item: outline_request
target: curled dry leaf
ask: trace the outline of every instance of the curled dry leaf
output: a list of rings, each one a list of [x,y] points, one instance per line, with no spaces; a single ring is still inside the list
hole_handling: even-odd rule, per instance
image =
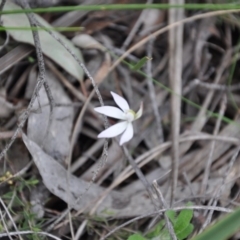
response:
[[[77,79],[81,81],[83,77],[83,72],[81,68],[80,68],[78,64],[62,45],[58,42],[44,30],[40,30],[39,33],[40,41],[43,53],[55,62],[60,66],[66,71]],[[25,14],[7,14],[2,16],[3,26],[7,28],[8,27],[17,27],[15,28],[29,27],[30,29],[30,25],[28,19]],[[15,30],[7,29],[8,33],[17,41],[34,45],[32,33],[30,30]],[[70,41],[64,36],[57,32],[53,33],[62,40],[75,54],[82,61],[82,57],[79,49],[75,48],[71,41]],[[19,7],[13,3],[8,0],[4,6],[4,10],[19,10]],[[52,28],[44,19],[39,16],[35,14],[36,19],[44,26],[48,28]]]
[[[142,36],[147,33],[145,32],[150,30],[149,29],[160,23],[162,23],[164,20],[164,11],[163,11],[156,9],[145,9],[144,12],[144,17],[142,22],[143,26],[140,31],[139,35]]]
[[[82,34],[75,36],[72,40],[72,42],[77,46],[83,49],[97,49],[101,51],[105,51],[105,47],[91,36],[87,34]]]
[[[105,47],[95,39],[91,36],[87,34],[82,34],[75,36],[72,40],[72,41],[75,45],[75,46],[79,47],[83,49],[94,49],[99,50],[106,53],[104,58],[105,58],[98,70],[94,76],[95,81],[99,84],[102,82],[109,72],[109,70],[111,66],[111,57],[109,53],[107,52]],[[85,83],[87,87],[88,86],[91,84],[89,80]],[[94,65],[96,65],[96,58],[94,58]],[[92,67],[88,67],[89,69],[93,69]]]

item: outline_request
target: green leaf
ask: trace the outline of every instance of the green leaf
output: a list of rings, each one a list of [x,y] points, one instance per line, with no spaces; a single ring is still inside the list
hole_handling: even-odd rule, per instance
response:
[[[156,238],[150,239],[153,240],[160,240],[158,239],[165,240],[172,240],[172,239],[168,231],[168,229],[164,228],[166,229],[163,229],[158,237]]]
[[[43,8],[23,9],[14,10],[6,11],[5,10],[0,13],[3,14],[10,14],[35,12],[36,13],[46,13],[59,12],[64,13],[62,12],[77,11],[93,11],[100,10],[98,11],[111,10],[133,10],[156,9],[165,9],[178,8],[182,8],[190,10],[230,10],[234,9],[235,10],[240,8],[239,4],[235,1],[231,4],[225,4],[227,3],[219,4],[206,3],[206,4],[201,3],[175,4],[168,4],[162,3],[156,4],[148,4],[144,3],[144,4],[139,3],[135,4],[108,4],[90,5],[68,6],[63,6]]]
[[[36,185],[40,182],[39,181],[38,179],[30,179],[25,181],[26,185]]]
[[[129,235],[128,240],[146,240],[142,235],[138,234],[134,234],[130,236]]]
[[[64,47],[45,31],[39,31],[40,43],[44,54],[54,61],[66,71],[77,79],[81,81],[83,77],[83,72],[78,64],[71,55],[67,51]],[[29,21],[25,14],[11,14],[2,16],[3,25],[5,28],[10,27],[30,27]],[[9,29],[7,31],[16,41],[29,44],[34,45],[33,37],[32,32],[28,30],[26,31],[19,31]],[[82,57],[79,49],[75,48],[71,41],[69,41],[66,37],[59,33],[55,31],[54,34],[64,42],[75,54],[82,62]],[[4,10],[22,10],[18,6],[8,0],[4,6]],[[50,28],[52,27],[44,19],[39,16],[35,14],[36,19],[45,27]]]
[[[177,233],[177,238],[180,240],[182,240],[186,238],[193,232],[194,226],[191,224],[190,223],[187,227],[180,232]]]
[[[147,238],[153,238],[157,236],[159,236],[159,235],[165,224],[165,222],[166,221],[162,220],[154,227],[154,229],[147,234],[146,235]]]
[[[166,216],[170,219],[173,224],[175,224],[176,218],[175,220],[176,216],[176,211],[172,210],[167,210],[166,212]]]
[[[176,221],[174,225],[174,229],[176,233],[180,232],[184,229],[187,228],[193,216],[193,210],[191,209],[185,209],[181,210],[181,211],[177,217]]]
[[[239,222],[240,216],[240,208],[237,209],[237,210],[230,214],[229,214],[226,216],[221,220],[215,224],[204,231],[204,232],[197,236],[191,239],[194,240],[226,240],[240,229],[240,220]]]
[[[24,206],[24,205],[21,199],[16,195],[15,195],[13,199],[13,194],[14,194],[13,192],[9,192],[5,194],[1,197],[4,199],[12,201],[12,207],[15,207]]]
[[[135,71],[136,71],[140,69],[143,65],[145,65],[146,62],[152,60],[152,58],[146,57],[147,56],[144,57],[137,62],[138,63],[134,65],[130,68]]]
[[[13,196],[14,193],[15,192],[11,191],[6,193],[1,197],[4,199],[11,199]]]

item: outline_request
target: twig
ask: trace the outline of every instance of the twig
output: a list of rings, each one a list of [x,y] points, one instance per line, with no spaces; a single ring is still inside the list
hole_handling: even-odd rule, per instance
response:
[[[124,54],[125,50],[120,49],[110,45],[110,44],[105,43],[104,45],[105,45],[108,50],[109,48],[109,50],[117,55],[121,55]],[[130,53],[127,57],[130,61],[134,62],[138,62],[140,59],[135,56],[131,54]]]
[[[13,131],[6,131],[4,132],[0,132],[0,140],[4,139],[8,139],[12,137],[13,136],[15,132]],[[16,137],[16,138],[20,138],[21,137],[21,133],[19,133]]]
[[[76,240],[80,239],[80,238],[82,235],[85,228],[87,224],[88,220],[87,219],[83,221],[79,227],[76,233],[75,238],[74,240]]]
[[[71,149],[69,154],[68,163],[68,170],[70,174],[70,167],[72,152],[72,148],[74,145],[76,141],[79,128],[81,127],[82,119],[91,100],[94,95],[94,91],[93,89],[89,96],[85,102],[77,120],[73,133],[71,141]],[[85,193],[84,193],[80,196],[78,198],[76,202],[77,203],[78,203],[86,192],[87,192],[95,180],[98,174],[100,169],[104,166],[106,162],[106,158],[101,158],[97,167],[96,171],[94,171],[93,176],[91,180],[85,190]],[[108,144],[108,139],[105,139],[104,144]]]
[[[80,100],[80,101],[85,102],[86,99],[83,94],[74,87],[64,76],[50,61],[46,60],[46,64],[49,69],[50,67],[50,69],[57,77],[63,84],[74,96],[75,97]]]
[[[152,61],[147,61],[147,63],[146,72],[148,77],[147,80],[148,87],[153,110],[156,121],[158,138],[159,138],[159,143],[160,143],[164,142],[163,131],[161,122],[161,118],[156,101],[156,96],[154,86],[152,80]],[[150,39],[150,40],[147,46],[147,56],[150,58],[152,58],[152,53],[153,49],[154,39]]]
[[[8,227],[6,223],[5,222],[4,217],[2,213],[2,211],[0,208],[0,214],[3,225],[3,226],[5,230],[8,235],[8,238],[9,236],[10,240],[12,240],[14,239],[10,236],[12,235],[9,235]],[[21,239],[21,238],[19,235],[20,239]]]
[[[225,173],[222,179],[222,181],[219,185],[219,189],[217,191],[215,195],[215,197],[211,198],[215,200],[214,201],[212,205],[212,207],[216,207],[218,199],[220,196],[226,183],[227,177],[229,175],[230,171],[232,168],[236,160],[240,150],[240,147],[238,147],[236,152],[232,157],[229,163],[228,169]],[[214,210],[215,209],[211,209],[206,220],[203,225],[201,229],[201,231],[202,231],[210,224]]]
[[[131,82],[132,84],[132,80],[129,74],[129,71],[125,68],[120,65],[119,64],[118,69],[119,71],[121,75],[122,75],[125,82],[124,84],[125,86],[127,97],[128,97],[129,105],[132,106],[133,104],[134,99],[132,98],[133,94],[132,87]]]
[[[28,231],[19,231],[17,232],[1,233],[0,234],[0,238],[5,237],[9,236],[8,235],[12,236],[19,235],[26,235],[33,234],[47,236],[52,238],[56,240],[61,240],[61,239],[49,233],[44,232]]]
[[[191,183],[188,176],[186,172],[184,171],[182,174],[186,183],[187,183],[187,185],[189,188],[192,196],[195,197],[196,194],[195,193],[191,185]]]
[[[69,209],[67,209],[63,211],[59,217],[58,215],[58,218],[45,229],[48,233],[50,231],[54,228],[55,228],[56,225],[60,222],[68,215]]]
[[[5,211],[9,218],[14,228],[17,232],[19,231],[13,219],[6,206],[1,198],[0,197],[0,202]],[[20,236],[18,237],[21,239],[22,239]],[[9,235],[9,232],[8,233]]]
[[[173,204],[175,196],[175,191],[177,187],[178,176],[179,160],[179,136],[180,132],[181,110],[181,100],[180,95],[181,97],[182,79],[182,65],[183,31],[183,25],[179,25],[176,29],[170,29],[169,34],[169,70],[168,68],[169,75],[170,85],[173,92],[175,93],[171,95],[171,127],[172,149],[171,153],[172,161],[172,178],[171,201],[171,205]],[[172,24],[177,21],[182,19],[184,14],[183,9],[178,9],[171,8],[169,11],[169,24]],[[170,4],[184,4],[184,0],[170,0]]]
[[[7,0],[2,0],[1,4],[0,5],[0,12],[2,12],[2,11]],[[1,17],[1,13],[0,15],[0,26],[2,24]]]
[[[128,47],[136,33],[142,23],[142,21],[143,21],[146,14],[146,11],[149,11],[147,10],[143,10],[141,13],[134,26],[131,30],[131,32],[129,33],[122,46],[121,49],[124,50]],[[150,4],[154,1],[150,0],[147,0],[146,4]]]
[[[0,51],[0,52],[8,45],[10,37],[9,38],[9,34],[6,30],[6,38],[4,43],[3,44],[2,46],[1,44]]]
[[[138,177],[145,187],[148,193],[150,198],[151,198],[152,202],[157,209],[157,205],[155,203],[153,196],[153,194],[151,186],[146,178],[138,166],[129,153],[126,147],[124,145],[122,148],[124,153],[126,157],[130,163],[132,167],[136,173]]]
[[[202,182],[200,193],[201,194],[202,194],[206,191],[207,185],[208,180],[212,163],[212,159],[215,147],[216,142],[214,140],[211,144],[211,148],[209,154],[208,160],[207,160],[203,177]],[[226,104],[227,100],[226,95],[224,95],[221,104],[220,109],[219,116],[216,123],[213,134],[215,137],[218,133],[220,128],[221,120],[224,114],[226,108]]]
[[[44,141],[43,140],[46,139],[47,136],[49,132],[49,130],[53,121],[53,113],[55,104],[51,90],[46,80],[45,75],[45,65],[39,36],[38,32],[33,30],[32,32],[36,50],[37,56],[38,65],[39,73],[39,81],[43,82],[44,87],[50,104],[50,114],[49,116],[47,128],[44,136],[41,143],[44,145]],[[32,28],[37,28],[37,25],[35,15],[32,13],[27,13],[27,17]],[[18,1],[20,5],[24,9],[31,9],[27,1],[25,0],[18,0]],[[37,94],[38,96],[38,91]]]
[[[199,206],[198,206],[185,206],[181,207],[177,207],[169,209],[162,209],[158,211],[154,212],[144,215],[134,218],[130,220],[115,228],[99,240],[104,240],[108,238],[111,235],[122,228],[138,220],[140,220],[144,218],[150,217],[158,214],[166,212],[168,210],[179,211],[187,209],[196,210],[210,210],[223,212],[230,213],[233,211],[231,210],[226,208],[220,207]]]
[[[190,91],[193,87],[198,86],[200,86],[204,88],[212,90],[225,91],[236,91],[240,89],[240,84],[234,84],[230,86],[225,85],[221,84],[217,84],[211,83],[203,82],[198,79],[194,79],[191,83],[190,89],[189,89]]]
[[[161,203],[165,209],[167,208],[167,204],[161,192],[156,180],[154,180],[153,183],[153,185],[156,191],[158,196]],[[172,224],[169,219],[167,215],[166,216],[166,212],[164,212],[164,216],[167,226],[169,232],[173,240],[177,240],[177,238],[173,228]]]

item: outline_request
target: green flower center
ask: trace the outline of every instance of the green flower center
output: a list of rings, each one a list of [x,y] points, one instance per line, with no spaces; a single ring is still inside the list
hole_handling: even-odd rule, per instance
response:
[[[126,119],[128,122],[132,122],[136,117],[136,114],[133,110],[129,109],[130,110],[126,111]]]

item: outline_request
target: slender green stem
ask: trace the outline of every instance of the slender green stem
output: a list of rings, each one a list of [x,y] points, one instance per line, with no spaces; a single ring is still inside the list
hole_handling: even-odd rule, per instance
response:
[[[46,8],[37,8],[21,10],[22,9],[16,10],[5,10],[1,12],[0,13],[1,14],[11,14],[28,13],[32,12],[37,13],[58,12],[78,11],[109,10],[133,10],[154,9],[160,9],[179,8],[183,8],[187,10],[221,10],[240,9],[240,4],[185,4],[181,5],[159,4],[142,4],[136,3],[138,4],[117,4],[95,5],[91,5],[69,6],[52,7]]]
[[[28,26],[24,27],[18,27],[12,26],[4,27],[0,26],[0,31],[12,30],[21,31],[33,31],[52,30],[61,32],[76,31],[83,30],[83,28],[81,27],[26,27]]]

